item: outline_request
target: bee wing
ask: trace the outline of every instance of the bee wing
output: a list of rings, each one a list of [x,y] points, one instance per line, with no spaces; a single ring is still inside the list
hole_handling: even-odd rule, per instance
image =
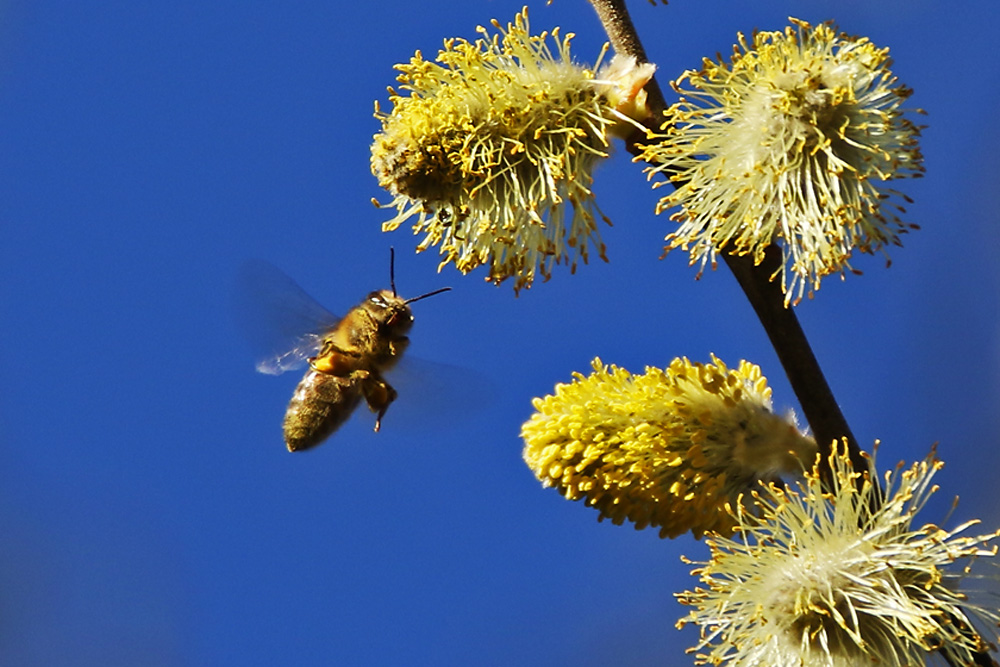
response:
[[[487,406],[495,402],[498,393],[497,384],[482,374],[466,367],[453,365],[408,354],[384,377],[398,391],[398,397],[390,406],[383,420],[382,429],[394,429],[398,428],[424,436],[459,427],[480,415]],[[368,410],[357,410],[362,414]]]
[[[311,297],[291,278],[280,269],[263,260],[255,259],[244,263],[238,274],[235,292],[235,310],[238,323],[253,348],[257,358],[256,371],[267,374],[279,374],[304,366],[306,360],[317,352],[326,333],[336,325],[340,318],[328,311]]]
[[[266,353],[258,359],[254,368],[261,373],[271,375],[278,375],[291,370],[302,369],[309,358],[315,356],[321,344],[322,336],[315,334],[306,334],[298,339],[293,348],[281,353]]]

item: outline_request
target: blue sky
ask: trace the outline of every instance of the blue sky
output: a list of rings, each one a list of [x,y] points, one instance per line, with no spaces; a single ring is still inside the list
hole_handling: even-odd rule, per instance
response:
[[[0,4],[0,560],[0,662],[15,665],[519,665],[690,664],[682,653],[694,635],[672,629],[682,611],[671,594],[693,583],[678,556],[704,557],[704,545],[596,522],[596,512],[540,487],[520,459],[519,425],[530,413],[530,402],[597,356],[635,371],[682,356],[758,362],[771,382],[777,410],[796,405],[763,333],[724,267],[697,280],[681,254],[658,260],[669,221],[651,215],[656,196],[622,151],[598,171],[597,200],[616,225],[603,231],[612,261],[561,272],[515,299],[511,289],[437,268],[433,252],[416,256],[408,233],[382,234],[371,197],[384,197],[367,168],[373,104],[393,82],[393,66],[419,49],[431,56],[447,36],[474,38],[477,24],[511,21],[521,2],[234,2],[82,3],[43,1]],[[631,9],[662,83],[719,51],[728,53],[738,31],[782,28],[789,14],[815,22],[829,19],[892,50],[899,79],[915,89],[913,104],[927,110],[926,178],[900,186],[915,199],[909,220],[920,224],[886,270],[881,258],[861,258],[862,277],[831,280],[797,311],[853,430],[864,444],[880,437],[883,468],[940,444],[942,497],[926,518],[939,520],[954,494],[963,496],[956,519],[980,515],[990,527],[1000,522],[996,481],[1000,388],[996,187],[1000,139],[995,118],[1000,96],[994,50],[996,3],[882,2],[737,2],[674,0],[666,7],[635,1]],[[313,453],[289,455],[280,440],[282,412],[299,377],[258,375],[228,305],[237,269],[247,258],[264,258],[285,270],[326,307],[341,313],[388,279],[388,246],[397,247],[396,282],[404,296],[451,284],[453,292],[416,304],[411,354],[469,370],[442,374],[463,399],[444,409],[404,409],[403,402],[422,393],[419,376],[406,385],[377,436],[359,419]],[[576,32],[576,57],[592,61],[604,38],[587,3],[531,4],[532,26]]]

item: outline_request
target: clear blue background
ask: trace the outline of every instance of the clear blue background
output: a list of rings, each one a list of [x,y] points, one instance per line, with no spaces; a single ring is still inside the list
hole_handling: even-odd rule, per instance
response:
[[[415,49],[433,56],[445,36],[475,37],[475,25],[512,19],[521,2],[57,2],[7,1],[0,6],[0,663],[7,665],[683,665],[694,633],[672,629],[682,611],[671,594],[693,584],[678,556],[705,557],[704,545],[595,521],[596,512],[540,486],[520,460],[519,424],[530,414],[530,402],[597,356],[635,371],[680,355],[754,360],[770,378],[778,410],[796,406],[775,355],[724,267],[697,282],[681,254],[658,260],[668,221],[651,215],[655,196],[622,151],[600,169],[595,191],[615,226],[603,231],[612,261],[564,271],[515,299],[510,289],[437,269],[433,251],[415,257],[408,232],[382,235],[371,197],[385,198],[367,168],[373,105]],[[944,491],[927,520],[939,520],[953,495],[963,493],[956,519],[977,516],[997,524],[998,364],[998,71],[995,54],[996,2],[735,2],[674,0],[667,7],[634,1],[631,8],[663,84],[707,55],[730,52],[737,30],[781,29],[791,14],[814,22],[834,18],[843,29],[891,47],[900,80],[917,90],[912,103],[927,110],[926,178],[900,186],[915,199],[910,219],[923,227],[894,252],[891,270],[876,256],[857,260],[865,276],[826,280],[816,299],[797,309],[853,429],[865,444],[881,437],[883,467],[922,456],[935,440],[948,466],[939,478]],[[417,304],[412,354],[472,369],[475,407],[408,420],[390,411],[380,435],[359,420],[315,452],[291,456],[281,443],[280,420],[298,376],[259,376],[227,306],[234,277],[244,259],[263,256],[287,271],[329,308],[343,312],[370,290],[386,286],[388,246],[397,246],[397,284],[405,296],[452,284],[454,292]],[[577,58],[591,62],[604,39],[594,12],[581,0],[531,5],[533,28],[574,30]]]

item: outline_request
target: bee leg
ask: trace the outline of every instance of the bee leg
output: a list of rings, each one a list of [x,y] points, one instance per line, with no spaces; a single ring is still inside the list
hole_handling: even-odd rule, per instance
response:
[[[410,341],[408,337],[403,336],[389,341],[389,348],[390,352],[393,357],[400,357],[408,347]]]
[[[380,431],[381,421],[389,406],[396,398],[398,394],[393,387],[380,377],[374,375],[365,378],[362,386],[365,399],[372,412],[378,412],[374,430],[376,432]]]

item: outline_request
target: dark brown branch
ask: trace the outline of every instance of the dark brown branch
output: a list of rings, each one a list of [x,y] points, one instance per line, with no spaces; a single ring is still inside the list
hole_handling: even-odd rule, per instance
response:
[[[829,468],[829,454],[834,443],[846,438],[851,460],[856,470],[868,470],[868,465],[830,389],[793,310],[785,307],[781,286],[769,279],[781,262],[780,249],[771,248],[763,265],[755,266],[751,258],[721,253],[754,309],[776,351],[805,416],[811,427],[822,454],[820,465],[825,486],[831,488],[832,472]],[[591,0],[617,54],[634,56],[641,63],[649,61],[623,0]],[[649,106],[657,114],[667,107],[659,85],[652,81],[646,88]],[[630,141],[627,148],[636,156],[640,150]],[[877,486],[879,481],[875,478],[872,482]]]
[[[610,43],[616,54],[634,57],[639,65],[650,62],[640,41],[636,30],[623,0],[589,0],[595,9],[608,35]],[[662,90],[654,77],[643,87],[647,94],[647,103],[653,117],[651,123],[658,124],[666,105]],[[628,141],[631,150],[634,146],[634,141]],[[646,137],[635,136],[635,140]],[[637,134],[642,134],[637,130]]]
[[[640,64],[650,62],[640,41],[626,6],[624,0],[590,0],[596,11],[607,33],[612,47],[616,53],[635,57]],[[662,93],[657,86],[657,95],[662,103],[663,98]],[[647,91],[652,95],[647,85]]]
[[[722,253],[726,263],[737,280],[758,317],[782,365],[820,449],[821,455],[820,468],[825,488],[833,488],[832,471],[829,466],[829,456],[833,443],[846,440],[854,471],[869,471],[869,460],[865,458],[829,386],[793,309],[784,305],[785,296],[779,282],[769,279],[780,267],[783,260],[780,248],[773,245],[766,250],[763,262],[757,266],[751,257]],[[874,510],[881,504],[881,499],[876,496]],[[877,476],[871,482],[878,488]]]
[[[834,442],[844,439],[848,444],[850,458],[855,470],[869,470],[868,460],[864,458],[815,357],[793,310],[784,306],[784,297],[780,285],[770,279],[782,261],[780,249],[772,246],[760,265],[754,265],[752,258],[722,253],[727,264],[741,286],[763,326],[779,358],[822,452],[821,471],[826,488],[831,488],[832,477],[828,457]],[[596,10],[616,53],[633,56],[641,63],[649,62],[623,0],[589,0]],[[654,79],[646,87],[649,105],[657,118],[666,106],[661,90]],[[999,667],[985,649],[972,654],[973,664],[980,667]],[[941,650],[942,657],[953,667],[959,667],[962,663],[947,650]],[[974,629],[965,625],[960,631],[968,637],[977,637]],[[634,155],[639,152],[633,141],[628,141],[628,148]],[[873,497],[876,510],[882,500],[879,493]],[[878,477],[872,473],[871,481],[878,489]]]

